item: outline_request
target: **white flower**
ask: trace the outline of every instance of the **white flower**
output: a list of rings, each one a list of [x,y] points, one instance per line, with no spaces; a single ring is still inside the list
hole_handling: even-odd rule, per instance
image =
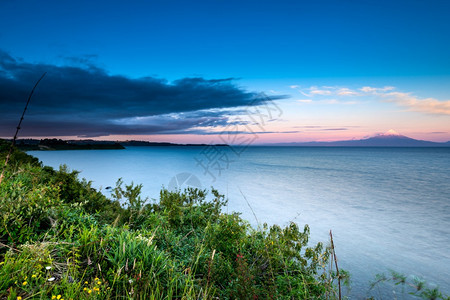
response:
[[[51,266],[46,266],[45,268],[46,270],[50,270],[51,268]]]
[[[47,280],[50,282],[51,282],[55,280],[55,277],[52,277]]]
[[[130,285],[133,281],[131,278],[129,281]]]

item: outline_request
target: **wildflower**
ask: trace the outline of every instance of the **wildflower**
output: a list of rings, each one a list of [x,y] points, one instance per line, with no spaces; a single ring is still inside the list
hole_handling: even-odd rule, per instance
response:
[[[27,281],[25,281],[21,284],[24,286],[28,285],[27,284]]]
[[[37,277],[34,273],[31,277],[32,278],[36,278]]]
[[[100,279],[96,277],[94,280],[94,281],[98,281]]]
[[[61,295],[57,295],[56,299],[59,300],[61,299]]]
[[[45,268],[46,270],[50,270],[51,268],[51,266],[46,266]]]
[[[51,298],[52,300],[56,299],[56,296],[54,295],[53,294]]]
[[[55,277],[52,277],[47,280],[50,282],[51,282],[55,280]]]
[[[83,291],[89,290],[86,288],[87,287],[83,288]]]
[[[92,292],[92,290],[90,288],[88,291],[88,294],[91,294]]]
[[[99,291],[99,288],[98,287],[94,287],[93,290],[97,292]]]
[[[83,283],[87,285],[89,283],[86,281]]]
[[[97,284],[100,285],[101,285],[101,281],[97,281]]]
[[[17,300],[22,300],[22,298],[23,297],[19,296],[18,295]]]

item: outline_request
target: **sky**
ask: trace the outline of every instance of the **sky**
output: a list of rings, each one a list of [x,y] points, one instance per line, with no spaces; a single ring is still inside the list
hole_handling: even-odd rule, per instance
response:
[[[232,143],[246,138],[256,144],[280,142],[328,141],[366,138],[393,129],[412,138],[443,142],[450,139],[450,1],[374,1],[370,0],[312,1],[221,1],[83,1],[34,1],[0,0],[0,137],[12,137],[31,88],[45,71],[45,76],[36,89],[19,133],[19,137],[53,137],[71,139],[136,140],[189,143]]]

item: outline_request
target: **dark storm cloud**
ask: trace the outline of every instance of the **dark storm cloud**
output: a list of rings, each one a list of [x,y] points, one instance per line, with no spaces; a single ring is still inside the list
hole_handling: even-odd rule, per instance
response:
[[[36,90],[23,124],[22,136],[56,136],[73,135],[94,137],[115,134],[146,134],[183,132],[194,127],[203,126],[219,126],[227,124],[229,118],[223,115],[237,113],[234,108],[260,104],[268,98],[239,88],[229,79],[185,78],[171,82],[163,79],[148,77],[133,79],[118,75],[111,75],[91,62],[91,57],[71,58],[78,66],[60,66],[45,64],[35,64],[24,62],[0,51],[0,136],[10,136],[13,132],[31,88],[39,77],[45,72],[48,72]],[[281,99],[284,96],[275,96],[268,100]]]

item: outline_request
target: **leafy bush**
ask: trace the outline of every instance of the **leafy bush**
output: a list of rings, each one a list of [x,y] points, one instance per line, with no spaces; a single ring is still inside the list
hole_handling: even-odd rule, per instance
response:
[[[22,151],[18,150],[17,148],[13,147],[9,161],[9,166],[17,167],[18,165],[29,164],[35,166],[41,166],[41,164],[38,159],[32,156],[28,155]],[[0,139],[0,162],[2,162],[1,166],[3,167],[4,163],[9,152],[10,151],[11,143],[4,140]]]
[[[28,172],[16,172],[15,176],[7,172],[5,177],[9,179],[3,181],[0,191],[0,206],[1,216],[0,239],[6,240],[8,244],[20,244],[38,238],[41,233],[50,228],[55,208],[58,208],[62,203],[59,197],[59,187],[52,185],[47,185],[37,182],[36,176],[39,172],[39,168],[28,165]]]

